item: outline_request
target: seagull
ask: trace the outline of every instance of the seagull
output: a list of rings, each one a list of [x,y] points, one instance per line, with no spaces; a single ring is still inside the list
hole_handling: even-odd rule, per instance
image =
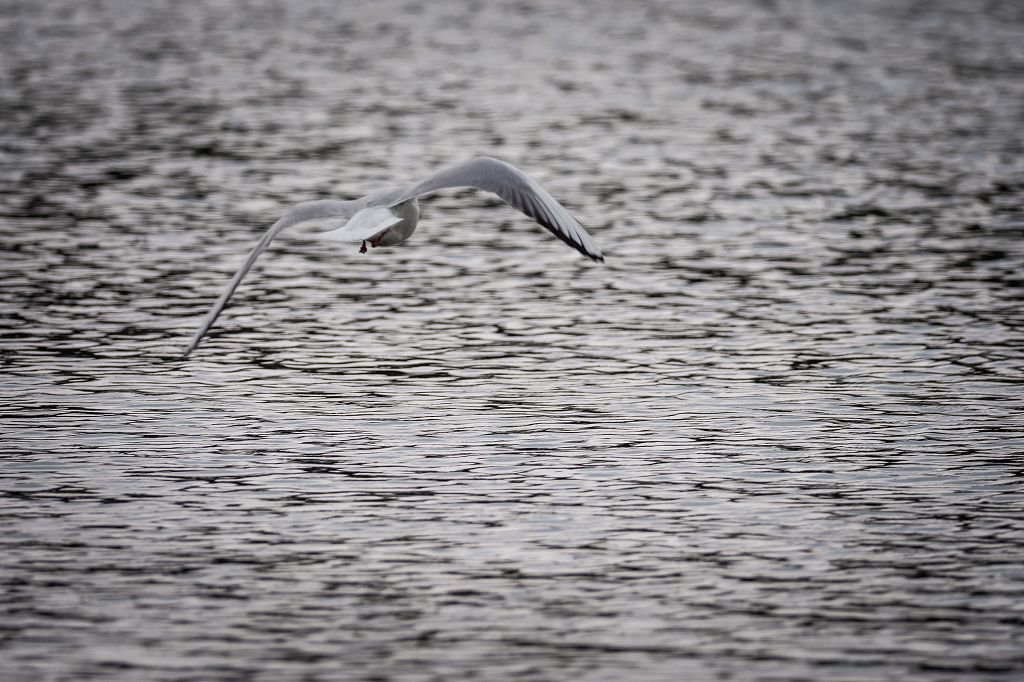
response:
[[[415,230],[419,219],[419,198],[443,189],[469,187],[491,192],[544,227],[565,243],[594,261],[603,262],[604,258],[598,245],[574,217],[536,182],[513,165],[492,157],[483,156],[443,169],[420,183],[405,188],[377,191],[355,200],[319,200],[300,203],[292,207],[269,228],[245,259],[212,306],[184,352],[186,358],[197,346],[223,310],[238,285],[260,255],[283,229],[302,222],[326,219],[333,229],[320,235],[324,239],[345,242],[361,243],[359,253],[367,253],[367,242],[372,248],[397,245],[407,240]]]

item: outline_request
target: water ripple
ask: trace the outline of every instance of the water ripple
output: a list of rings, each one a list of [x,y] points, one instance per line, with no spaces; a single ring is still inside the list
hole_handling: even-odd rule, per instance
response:
[[[0,672],[5,679],[726,679],[1017,679],[1024,670],[1022,621],[1024,308],[1024,168],[1020,130],[1024,15],[1017,4],[895,3],[390,3],[345,8],[326,1],[146,3],[16,3],[0,9],[0,356],[2,396]],[[424,201],[422,225],[407,246],[363,255],[294,229],[260,261],[201,348],[186,362],[178,355],[216,293],[260,232],[295,200],[357,196],[481,152],[506,157],[536,176],[589,226],[609,258],[595,267],[489,196],[455,191]]]

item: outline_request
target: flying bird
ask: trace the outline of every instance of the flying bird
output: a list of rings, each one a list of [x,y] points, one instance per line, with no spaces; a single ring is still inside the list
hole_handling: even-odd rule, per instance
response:
[[[407,188],[378,191],[355,200],[320,200],[296,204],[272,225],[253,248],[212,306],[184,352],[186,357],[195,349],[224,308],[242,279],[276,235],[289,226],[308,221],[326,219],[333,229],[321,235],[324,239],[361,244],[359,251],[365,254],[368,244],[373,248],[397,245],[407,240],[415,230],[419,219],[419,198],[442,189],[468,187],[492,192],[551,232],[561,240],[592,260],[603,262],[603,256],[597,244],[576,219],[536,182],[512,165],[491,157],[478,158],[441,170],[426,180]]]

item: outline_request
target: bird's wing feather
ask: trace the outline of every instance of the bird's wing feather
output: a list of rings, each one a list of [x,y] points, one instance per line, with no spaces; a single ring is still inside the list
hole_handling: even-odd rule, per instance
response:
[[[431,177],[395,196],[388,205],[393,206],[413,198],[425,195],[446,188],[471,187],[493,192],[509,204],[533,219],[563,241],[594,261],[604,261],[598,245],[573,216],[537,183],[515,167],[507,163],[491,157],[480,157],[470,161],[442,170]]]
[[[347,218],[358,212],[364,201],[350,201],[322,200],[302,203],[291,208],[269,228],[248,255],[212,306],[200,326],[191,339],[183,355],[188,356],[198,345],[224,308],[233,293],[245,275],[274,238],[285,228],[306,221],[327,218]]]
[[[388,207],[369,207],[361,210],[339,227],[330,231],[318,234],[320,238],[333,241],[356,242],[371,239],[395,224],[401,222],[401,218],[395,215]]]

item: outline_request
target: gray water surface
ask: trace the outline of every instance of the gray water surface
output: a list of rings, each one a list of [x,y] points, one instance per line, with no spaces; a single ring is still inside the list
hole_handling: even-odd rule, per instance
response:
[[[0,676],[5,680],[822,680],[1014,680],[1024,675],[1024,78],[1024,12],[1019,2],[372,2],[150,2],[0,2],[0,362],[3,368],[0,473]],[[607,266],[591,263],[488,194],[450,190],[424,202],[420,229],[405,246],[362,254],[295,228],[267,251],[201,347],[185,362],[178,357],[212,300],[260,233],[292,203],[404,184],[477,154],[497,155],[525,169],[577,214],[606,251]]]

